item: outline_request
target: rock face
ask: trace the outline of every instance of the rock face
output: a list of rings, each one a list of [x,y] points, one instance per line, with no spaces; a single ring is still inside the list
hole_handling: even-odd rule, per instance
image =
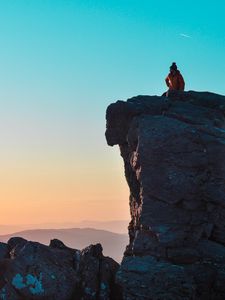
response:
[[[1,243],[0,246],[0,300],[85,300],[112,300],[121,299],[120,289],[115,283],[115,275],[119,266],[115,261],[108,257],[104,257],[102,253],[102,248],[100,244],[92,245],[81,251],[66,247],[60,240],[52,240],[49,247],[36,242],[30,242],[22,238],[11,238],[7,244]]]
[[[216,300],[225,299],[225,151],[225,97],[209,92],[171,92],[169,97],[145,96],[140,96],[129,99],[125,102],[118,101],[107,108],[107,122],[106,139],[110,146],[118,144],[124,161],[125,174],[130,190],[130,205],[131,221],[129,227],[129,233],[130,241],[125,252],[123,261],[117,276],[117,281],[123,289],[123,299],[128,300],[143,299],[156,300],[212,299]]]

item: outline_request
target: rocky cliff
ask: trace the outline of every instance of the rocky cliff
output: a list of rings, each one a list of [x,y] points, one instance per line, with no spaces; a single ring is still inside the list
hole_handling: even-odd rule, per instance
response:
[[[130,207],[131,221],[129,225],[129,233],[130,241],[125,252],[121,267],[117,275],[117,281],[123,289],[123,300],[142,300],[211,299],[220,300],[225,299],[225,144],[225,97],[210,92],[171,92],[169,97],[145,96],[139,96],[123,101],[118,101],[108,107],[106,116],[107,120],[106,138],[109,145],[119,145],[125,168],[125,174],[130,190]]]
[[[30,242],[22,238],[11,238],[7,244],[0,242],[0,299],[3,300],[96,300],[114,300],[121,299],[120,289],[115,283],[115,275],[118,270],[119,265],[112,259],[108,257],[104,257],[102,253],[102,248],[100,244],[92,245],[86,248],[81,251],[67,247],[60,241],[55,239],[51,241],[49,247],[36,242]]]

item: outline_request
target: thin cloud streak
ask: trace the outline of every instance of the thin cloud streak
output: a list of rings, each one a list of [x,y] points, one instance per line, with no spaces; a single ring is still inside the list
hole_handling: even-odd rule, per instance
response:
[[[192,37],[188,35],[183,33],[178,34],[182,37],[186,38],[190,38]]]

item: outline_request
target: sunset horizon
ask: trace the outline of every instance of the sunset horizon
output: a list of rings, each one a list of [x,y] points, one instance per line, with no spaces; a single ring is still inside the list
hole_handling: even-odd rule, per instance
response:
[[[162,95],[167,89],[165,80],[172,62],[176,62],[185,80],[185,90],[210,91],[225,95],[225,90],[221,82],[225,82],[224,37],[224,25],[222,21],[224,3],[219,10],[208,3],[203,6],[195,1],[195,10],[191,9],[190,3],[183,10],[178,0],[171,3],[164,1],[160,4],[146,0],[140,1],[74,1],[13,1],[1,1],[0,6],[1,53],[0,60],[1,137],[0,176],[1,224],[20,224],[90,220],[130,219],[129,204],[129,191],[124,174],[124,166],[117,147],[110,148],[105,141],[105,113],[108,105],[119,100],[125,100],[137,95]]]

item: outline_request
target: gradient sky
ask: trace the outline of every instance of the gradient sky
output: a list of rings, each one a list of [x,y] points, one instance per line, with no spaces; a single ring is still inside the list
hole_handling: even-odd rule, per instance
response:
[[[128,199],[128,190],[124,177],[123,164],[117,147],[111,148],[107,146],[104,138],[105,124],[105,112],[107,105],[119,99],[125,100],[130,97],[140,94],[160,95],[166,90],[164,79],[172,62],[176,61],[185,79],[187,90],[212,91],[225,95],[225,1],[187,1],[111,0],[0,0],[0,99],[1,103],[0,116],[0,178],[1,224],[16,224],[51,222],[68,222],[86,219],[105,220],[129,218]]]

